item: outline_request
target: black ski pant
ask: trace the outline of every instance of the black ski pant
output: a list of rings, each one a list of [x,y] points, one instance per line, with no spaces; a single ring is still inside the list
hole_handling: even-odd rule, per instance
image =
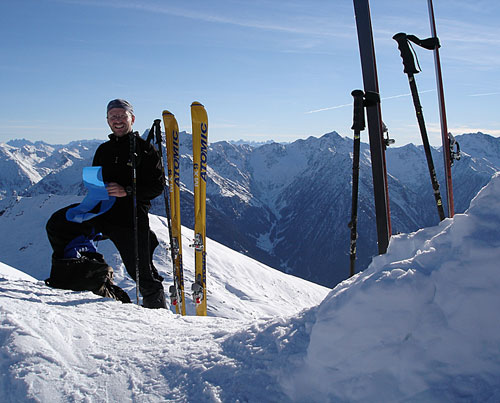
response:
[[[134,232],[133,228],[108,222],[101,215],[90,220],[80,223],[71,222],[66,219],[66,211],[77,205],[75,204],[56,211],[48,221],[46,227],[48,238],[53,250],[52,258],[56,260],[64,258],[64,249],[72,240],[81,235],[89,236],[99,233],[113,242],[119,252],[128,273],[132,279],[136,281],[136,274],[134,248]],[[138,265],[139,271],[139,288],[144,300],[163,291],[162,278],[158,273],[152,262],[153,251],[158,245],[158,241],[155,235],[149,228],[149,221],[147,217],[138,216],[138,229],[139,261]]]

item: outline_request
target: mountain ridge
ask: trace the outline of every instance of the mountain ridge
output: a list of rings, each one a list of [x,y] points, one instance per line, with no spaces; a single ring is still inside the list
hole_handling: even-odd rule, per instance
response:
[[[246,144],[238,145],[227,142],[214,142],[209,145],[207,196],[207,233],[214,239],[233,249],[286,272],[331,287],[348,276],[349,223],[351,204],[352,140],[333,131],[320,137],[310,137],[287,144],[271,143],[256,147]],[[422,146],[409,145],[387,148],[387,157],[390,203],[393,233],[408,232],[437,224],[438,218]],[[22,145],[26,152],[44,152],[48,155],[44,161],[33,162],[33,169],[49,168],[50,172],[34,183],[28,179],[18,183],[7,183],[5,194],[10,189],[13,195],[32,196],[42,194],[83,195],[85,191],[81,183],[81,168],[91,164],[93,150],[100,141],[82,141],[59,146],[49,146],[40,142],[40,150],[32,143]],[[463,212],[476,194],[500,168],[500,139],[481,133],[456,136],[462,148],[462,157],[452,168],[456,212]],[[361,143],[357,269],[361,270],[377,252],[369,144]],[[191,137],[187,132],[180,132],[182,225],[193,227]],[[441,149],[431,148],[444,200]],[[163,202],[160,198],[153,201],[153,213],[164,214]],[[0,144],[0,172],[7,161],[2,152],[7,146]],[[0,174],[0,184],[7,180]],[[323,246],[318,249],[313,246],[318,242]],[[9,164],[16,163],[12,157]]]

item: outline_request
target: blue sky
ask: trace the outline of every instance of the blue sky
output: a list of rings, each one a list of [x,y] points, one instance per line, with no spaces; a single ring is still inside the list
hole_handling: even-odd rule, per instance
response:
[[[87,138],[105,139],[109,131],[105,118],[105,107],[110,98],[125,98],[135,106],[136,118],[135,129],[143,132],[166,108],[176,115],[181,130],[190,130],[190,104],[195,100],[204,104],[208,112],[211,141],[238,139],[287,141],[321,135],[334,130],[345,136],[352,136],[352,89],[363,88],[352,0],[234,0],[194,1],[124,0],[1,0],[0,5],[0,39],[2,56],[0,60],[0,142],[21,138],[58,143]],[[434,0],[437,29],[442,45],[440,52],[444,77],[449,130],[455,134],[480,131],[500,137],[500,116],[498,104],[500,93],[500,31],[497,26],[500,13],[499,0]],[[371,7],[384,120],[397,145],[421,142],[407,80],[393,35],[401,31],[424,38],[430,36],[427,0],[371,0]],[[432,52],[418,48],[417,52],[422,71],[416,77],[431,144],[440,146],[439,119]],[[366,131],[361,140],[369,141]]]

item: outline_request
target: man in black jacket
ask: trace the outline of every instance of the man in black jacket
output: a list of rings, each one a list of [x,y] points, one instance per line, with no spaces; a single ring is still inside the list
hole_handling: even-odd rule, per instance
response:
[[[135,136],[137,222],[138,220],[138,250],[139,286],[143,299],[143,306],[149,308],[166,308],[166,304],[162,282],[163,278],[159,275],[152,263],[153,252],[158,244],[155,234],[149,228],[148,212],[151,206],[150,201],[162,193],[165,185],[161,169],[160,156],[154,147],[139,137],[138,133],[131,130],[135,119],[132,106],[126,100],[114,99],[107,105],[107,122],[113,133],[109,135],[109,140],[99,146],[94,155],[93,166],[102,166],[102,177],[109,195],[115,198],[113,205],[105,212],[92,211],[98,215],[84,222],[73,222],[68,219],[67,211],[76,205],[69,206],[54,213],[46,225],[48,237],[53,249],[51,277],[51,285],[61,288],[77,288],[58,286],[59,273],[63,272],[70,276],[72,264],[81,264],[82,258],[87,264],[89,259],[95,259],[97,250],[92,249],[94,237],[99,233],[113,242],[118,250],[128,273],[135,280],[136,275],[134,245],[133,201],[132,195],[133,175],[131,155],[131,136]],[[102,256],[97,253],[97,260],[103,262]],[[76,254],[73,245],[77,245]],[[70,278],[69,282],[78,281]]]

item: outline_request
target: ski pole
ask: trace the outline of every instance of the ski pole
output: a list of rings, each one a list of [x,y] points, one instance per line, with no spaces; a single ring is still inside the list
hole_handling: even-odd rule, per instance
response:
[[[445,216],[437,177],[432,158],[431,150],[429,142],[421,105],[414,75],[420,71],[416,66],[414,57],[409,43],[408,36],[404,33],[399,33],[393,36],[393,38],[398,44],[404,67],[404,73],[407,74],[412,96],[416,114],[424,148],[435,199],[440,221],[444,220]]]
[[[152,128],[153,135],[157,146],[157,149],[161,156],[160,160],[160,164],[164,183],[165,183],[163,195],[164,197],[164,203],[166,212],[167,224],[169,236],[169,240],[172,253],[172,260],[174,263],[175,255],[175,250],[173,247],[173,239],[171,225],[171,218],[169,202],[167,183],[165,171],[164,155],[163,148],[163,142],[160,125],[161,121],[160,119],[155,119]]]
[[[358,196],[359,170],[360,148],[360,134],[365,128],[364,103],[363,98],[365,93],[361,90],[354,90],[351,94],[353,97],[353,124],[351,129],[354,130],[353,162],[352,199],[351,220],[348,225],[351,230],[350,239],[350,277],[352,277],[355,273],[356,246],[357,234],[357,218]]]
[[[138,233],[137,201],[137,175],[136,156],[137,158],[136,149],[136,136],[137,132],[134,132],[129,135],[130,143],[130,155],[132,167],[132,190],[133,208],[133,212],[134,252],[134,258],[136,282],[136,301],[139,306],[139,299],[140,289],[139,285],[140,281],[139,276],[139,268]]]
[[[161,169],[164,183],[165,183],[164,190],[164,202],[168,227],[170,245],[171,245],[172,252],[174,252],[173,247],[173,242],[171,226],[171,219],[169,203],[168,191],[165,170],[164,155],[162,141],[161,129],[160,125],[161,121],[160,119],[155,119],[152,127],[153,133],[157,147],[158,151],[161,155],[160,162]],[[172,258],[174,258],[174,254],[172,253]]]
[[[176,261],[179,250],[178,245],[175,245],[174,242],[171,224],[171,217],[169,199],[165,169],[166,163],[165,165],[164,159],[165,155],[163,151],[163,141],[161,132],[160,119],[155,119],[152,128],[154,138],[156,142],[157,148],[161,155],[160,162],[163,179],[165,184],[163,192],[169,238],[172,264],[173,266],[173,275],[174,285],[170,287],[169,291],[172,305],[176,305],[180,302],[182,302],[178,281],[176,274]]]

